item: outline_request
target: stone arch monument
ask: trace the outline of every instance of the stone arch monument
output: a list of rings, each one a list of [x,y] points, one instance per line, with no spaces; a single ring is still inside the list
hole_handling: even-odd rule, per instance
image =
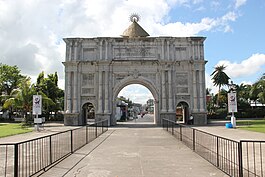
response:
[[[94,106],[96,119],[109,119],[110,125],[116,125],[115,114],[116,98],[121,89],[130,84],[141,84],[149,89],[155,99],[155,121],[159,126],[162,118],[166,118],[176,120],[176,107],[179,102],[186,102],[189,106],[188,111],[194,116],[194,124],[207,124],[206,111],[205,74],[204,43],[205,37],[148,37],[149,35],[138,23],[138,19],[133,18],[132,23],[124,32],[120,37],[73,38],[64,38],[66,45],[66,56],[64,64],[65,68],[65,100],[64,121],[65,125],[82,125],[86,122],[82,113],[83,105],[89,102]]]

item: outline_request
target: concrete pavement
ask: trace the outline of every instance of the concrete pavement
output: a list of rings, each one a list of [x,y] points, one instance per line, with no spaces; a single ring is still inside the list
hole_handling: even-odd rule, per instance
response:
[[[46,172],[40,175],[43,177],[55,176],[78,177],[155,177],[176,176],[199,177],[216,176],[221,177],[228,176],[195,153],[161,128],[154,125],[151,118],[145,115],[144,119],[139,118],[138,120],[129,122],[120,123],[118,126],[109,128],[109,131],[105,133],[91,143],[85,146]]]

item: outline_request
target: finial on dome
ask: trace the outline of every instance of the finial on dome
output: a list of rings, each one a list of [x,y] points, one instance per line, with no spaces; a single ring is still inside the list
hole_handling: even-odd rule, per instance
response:
[[[139,15],[136,13],[132,13],[129,18],[131,22],[139,22],[140,20],[140,15]]]
[[[140,16],[138,14],[134,13],[130,15],[129,18],[132,23],[123,33],[121,36],[124,37],[134,38],[139,37],[146,37],[150,35],[138,24],[138,23],[140,19]]]

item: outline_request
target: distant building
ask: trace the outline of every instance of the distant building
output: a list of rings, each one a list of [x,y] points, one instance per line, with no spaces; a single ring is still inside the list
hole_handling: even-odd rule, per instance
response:
[[[148,100],[147,101],[147,105],[146,103],[147,107],[147,112],[153,114],[154,112],[154,99],[150,99]]]

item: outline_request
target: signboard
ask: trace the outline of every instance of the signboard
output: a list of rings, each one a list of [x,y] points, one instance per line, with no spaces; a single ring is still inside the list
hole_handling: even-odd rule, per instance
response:
[[[237,112],[237,102],[236,93],[231,92],[229,93],[228,94],[228,112]]]
[[[40,95],[33,95],[33,115],[38,115],[42,114],[42,96]]]
[[[37,124],[41,124],[42,122],[42,118],[34,118],[34,123]]]

